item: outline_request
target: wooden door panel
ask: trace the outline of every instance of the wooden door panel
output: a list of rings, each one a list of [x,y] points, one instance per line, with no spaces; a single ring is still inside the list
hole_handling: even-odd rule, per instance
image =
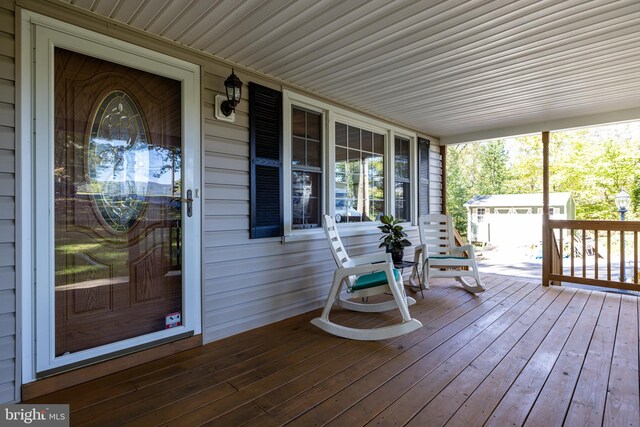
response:
[[[177,81],[66,50],[55,48],[55,138],[54,147],[55,235],[56,355],[91,348],[165,329],[165,314],[182,311],[181,245],[175,238],[181,235],[180,185],[181,181],[181,86]]]
[[[132,281],[135,285],[132,287],[134,296],[134,304],[161,298],[165,296],[164,287],[164,277],[167,272],[158,270],[157,266],[162,265],[167,265],[164,255],[164,251],[162,247],[156,247],[147,252],[137,259],[131,262],[132,268]]]

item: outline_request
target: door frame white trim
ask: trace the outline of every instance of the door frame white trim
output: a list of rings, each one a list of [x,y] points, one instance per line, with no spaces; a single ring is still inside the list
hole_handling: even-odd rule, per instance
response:
[[[187,332],[198,334],[202,332],[201,283],[201,196],[201,159],[200,66],[35,13],[21,10],[20,103],[20,131],[17,179],[19,183],[17,191],[17,236],[21,239],[17,259],[20,293],[20,311],[22,383],[34,382],[37,372],[45,371]],[[183,285],[183,326],[170,329],[55,358],[55,346],[53,300],[53,287],[48,285],[53,281],[53,183],[50,179],[46,196],[34,193],[39,184],[35,174],[52,176],[53,118],[53,51],[54,45],[180,81],[182,85],[182,136],[184,143],[182,170],[183,192],[189,189],[194,190],[193,217],[183,222]],[[183,216],[187,210],[183,205]],[[39,155],[34,154],[37,146]]]

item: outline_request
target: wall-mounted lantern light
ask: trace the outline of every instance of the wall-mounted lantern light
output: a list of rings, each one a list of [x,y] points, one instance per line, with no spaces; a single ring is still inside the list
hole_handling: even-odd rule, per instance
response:
[[[240,102],[243,83],[235,74],[232,68],[232,72],[224,82],[226,95],[226,99],[221,95],[216,95],[216,108],[215,115],[217,119],[233,122],[235,121],[235,109]]]
[[[226,79],[224,83],[226,91],[227,101],[224,101],[221,105],[221,109],[222,113],[226,116],[230,116],[232,112],[234,112],[236,107],[240,101],[241,97],[241,92],[243,83],[235,74],[232,68],[232,74]]]

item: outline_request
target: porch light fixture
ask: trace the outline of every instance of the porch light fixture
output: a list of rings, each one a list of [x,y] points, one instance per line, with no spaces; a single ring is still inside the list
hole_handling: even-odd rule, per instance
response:
[[[617,207],[621,217],[621,221],[625,221],[625,213],[627,212],[630,202],[631,196],[622,188],[621,192],[616,195],[615,200],[616,207]]]
[[[230,76],[226,79],[224,83],[226,91],[227,100],[221,103],[220,107],[221,111],[224,116],[228,117],[235,112],[235,107],[239,104],[241,97],[241,93],[243,82],[235,75],[233,67],[232,72]]]

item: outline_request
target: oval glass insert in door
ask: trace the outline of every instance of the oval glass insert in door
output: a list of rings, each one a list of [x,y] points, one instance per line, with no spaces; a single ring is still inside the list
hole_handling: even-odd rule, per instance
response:
[[[183,302],[181,243],[182,238],[181,195],[181,93],[180,82],[63,49],[55,48],[55,163],[54,167],[55,207],[55,355],[59,356],[163,330],[177,325]]]
[[[97,212],[105,227],[114,233],[127,232],[135,226],[146,205],[146,199],[150,175],[150,147],[147,140],[147,131],[141,114],[132,98],[125,91],[117,90],[107,94],[105,98],[100,102],[91,126],[92,131],[89,138],[86,157],[92,195]],[[162,158],[156,159],[152,158],[160,167],[164,166]]]

